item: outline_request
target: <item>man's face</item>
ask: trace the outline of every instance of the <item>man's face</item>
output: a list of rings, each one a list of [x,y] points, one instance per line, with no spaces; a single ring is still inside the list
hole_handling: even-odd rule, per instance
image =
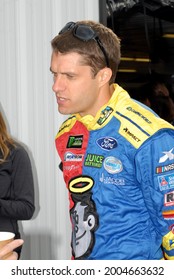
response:
[[[82,58],[79,54],[74,52],[66,54],[57,53],[53,51],[51,59],[51,65],[50,69],[53,74],[53,84],[52,88],[55,93],[57,101],[58,107],[58,111],[62,114],[68,115],[69,114],[79,113],[82,116],[89,114],[94,116],[101,106],[100,101],[100,85],[99,81],[100,81],[99,73],[94,77],[92,76],[92,72],[90,67],[82,64]]]

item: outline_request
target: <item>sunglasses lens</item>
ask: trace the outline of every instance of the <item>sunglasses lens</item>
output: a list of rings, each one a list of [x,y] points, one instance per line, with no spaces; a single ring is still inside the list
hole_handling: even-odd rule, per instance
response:
[[[73,34],[78,38],[81,40],[86,41],[88,41],[94,38],[95,36],[95,34],[91,27],[84,25],[77,25],[73,31]]]
[[[67,31],[72,29],[75,25],[75,23],[73,22],[68,22],[61,30],[59,33],[59,35],[62,34]]]

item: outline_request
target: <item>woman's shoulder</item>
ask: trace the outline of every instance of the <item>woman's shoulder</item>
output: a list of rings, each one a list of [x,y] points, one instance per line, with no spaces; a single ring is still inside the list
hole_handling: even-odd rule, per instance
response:
[[[14,144],[10,149],[10,155],[13,159],[14,158],[18,157],[17,158],[19,157],[26,158],[30,157],[28,155],[28,153],[26,149],[23,145],[18,142],[15,141]]]

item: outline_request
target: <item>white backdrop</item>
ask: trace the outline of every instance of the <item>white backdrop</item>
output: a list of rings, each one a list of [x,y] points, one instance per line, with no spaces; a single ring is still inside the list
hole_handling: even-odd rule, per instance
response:
[[[58,168],[59,161],[54,143],[54,138],[60,125],[64,119],[57,111],[57,106],[54,95],[51,88],[52,84],[52,77],[49,70],[51,50],[50,41],[67,22],[88,19],[99,20],[99,13],[98,0],[0,0],[0,109],[3,113],[6,119],[11,134],[24,144],[29,153],[31,159],[34,175],[36,199],[36,211],[32,220],[28,221],[24,221],[20,223],[22,235],[25,241],[22,255],[22,259],[38,259],[42,260],[49,259],[70,259],[70,227],[68,207],[68,195],[63,180],[62,175]]]

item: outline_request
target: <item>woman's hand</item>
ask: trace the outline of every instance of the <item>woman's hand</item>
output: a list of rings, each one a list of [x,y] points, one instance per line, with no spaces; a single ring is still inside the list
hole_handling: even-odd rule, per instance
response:
[[[0,250],[0,260],[6,259],[7,260],[17,260],[18,256],[16,252],[12,251],[16,248],[22,245],[25,242],[21,239],[18,239],[14,240],[7,244],[2,248]],[[10,253],[11,252],[13,253],[11,254],[6,258],[5,259],[5,255]]]

